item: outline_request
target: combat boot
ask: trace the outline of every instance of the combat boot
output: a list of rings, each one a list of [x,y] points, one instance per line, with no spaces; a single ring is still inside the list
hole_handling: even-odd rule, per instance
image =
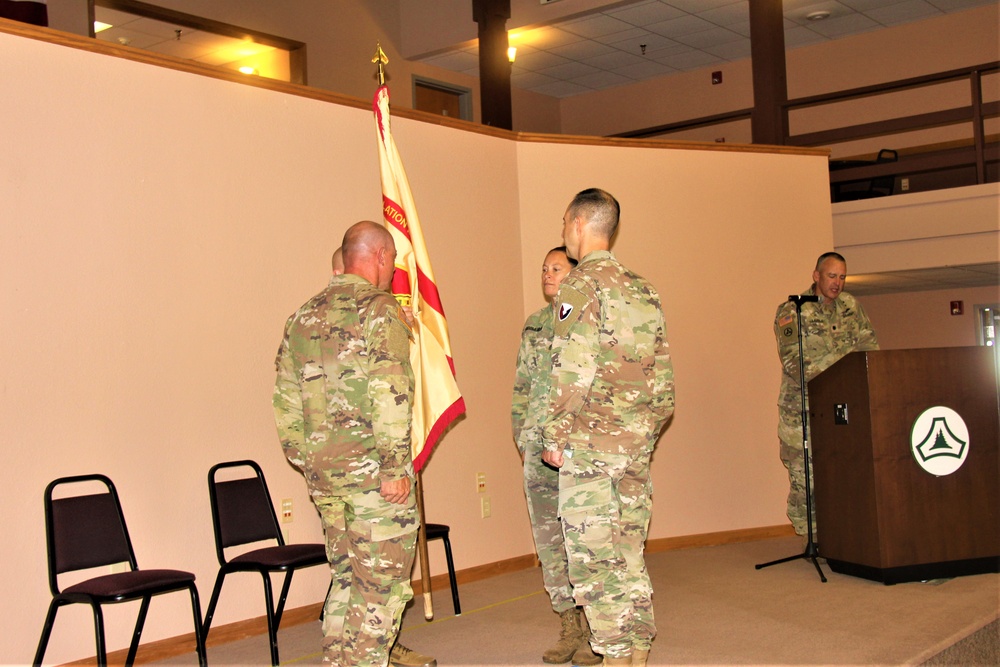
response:
[[[602,656],[595,654],[591,648],[590,639],[591,634],[589,624],[585,613],[581,610],[580,614],[582,639],[580,646],[575,652],[572,657],[572,663],[576,666],[589,666],[602,664]]]
[[[649,653],[649,649],[642,650],[634,649],[632,655],[632,660],[631,665],[641,667],[646,667]]]
[[[393,667],[436,667],[437,663],[435,658],[420,654],[406,647],[397,641],[391,650],[389,660],[389,664]]]
[[[589,639],[589,632],[585,636],[581,624],[583,613],[575,607],[560,613],[561,627],[559,639],[555,645],[544,652],[542,658],[543,662],[551,664],[562,664],[570,661],[581,644]]]
[[[618,667],[633,665],[631,656],[621,657],[615,657],[605,656],[602,664],[609,667],[613,666]]]

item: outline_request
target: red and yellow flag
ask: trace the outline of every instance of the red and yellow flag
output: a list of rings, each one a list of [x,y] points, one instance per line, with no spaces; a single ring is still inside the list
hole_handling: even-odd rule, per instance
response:
[[[390,131],[389,92],[387,86],[381,85],[376,92],[373,103],[378,139],[384,223],[393,236],[397,251],[396,268],[392,290],[403,305],[409,305],[413,310],[415,345],[411,346],[411,362],[415,378],[415,394],[413,403],[412,450],[415,469],[420,471],[436,443],[452,421],[465,412],[465,403],[455,380],[447,322],[426,248],[412,195],[400,157]]]

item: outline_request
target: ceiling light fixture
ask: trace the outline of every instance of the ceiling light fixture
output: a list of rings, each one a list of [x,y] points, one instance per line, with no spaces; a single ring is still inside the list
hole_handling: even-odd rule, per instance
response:
[[[258,75],[258,70],[253,67],[249,66],[243,66],[238,68],[238,72],[248,75]]]
[[[517,48],[511,45],[507,50],[507,55],[509,63],[512,64],[515,62]]]
[[[810,21],[819,21],[824,20],[830,17],[830,12],[826,10],[821,10],[812,12],[806,15],[806,19]]]
[[[94,23],[94,33],[96,34],[113,27],[114,25],[95,20]]]

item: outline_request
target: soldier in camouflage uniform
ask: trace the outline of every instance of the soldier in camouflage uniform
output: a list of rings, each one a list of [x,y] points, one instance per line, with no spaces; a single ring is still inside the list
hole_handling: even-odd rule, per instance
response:
[[[388,230],[367,220],[351,227],[343,237],[344,274],[333,276],[328,287],[306,303],[289,318],[278,357],[273,404],[280,441],[288,459],[304,474],[310,494],[323,520],[333,586],[326,603],[323,628],[325,660],[336,665],[386,666],[404,606],[413,597],[409,579],[413,561],[418,523],[414,494],[409,493],[414,475],[410,447],[411,405],[413,377],[409,361],[410,333],[395,299],[386,292],[394,271],[395,247]]]
[[[642,557],[651,511],[650,458],[662,428],[674,410],[674,384],[663,313],[658,293],[648,282],[619,263],[608,247],[619,222],[619,202],[603,190],[591,189],[577,194],[564,215],[563,238],[569,255],[580,262],[559,288],[552,351],[552,388],[543,429],[544,461],[560,469],[559,506],[569,560],[569,574],[577,603],[583,606],[591,627],[593,650],[604,655],[604,665],[645,665],[655,632],[651,583]]]
[[[597,665],[602,659],[592,652],[589,642],[590,633],[586,617],[573,599],[564,540],[558,516],[558,471],[542,462],[541,422],[547,409],[551,377],[551,343],[553,335],[554,305],[550,303],[527,318],[522,332],[511,410],[513,435],[524,464],[524,486],[536,549],[542,569],[543,581],[553,609],[560,616],[561,628],[559,641],[541,655],[544,663],[559,664],[572,661],[574,665]],[[553,249],[547,254],[542,267],[542,285],[546,299],[551,301],[556,297],[560,283],[577,262],[567,257],[565,246]]]
[[[829,252],[820,256],[813,273],[813,284],[803,295],[820,297],[818,302],[801,304],[804,374],[806,383],[850,352],[878,350],[877,338],[865,311],[853,296],[843,291],[847,272],[845,259],[839,253]],[[780,456],[789,473],[790,489],[787,501],[787,514],[797,534],[807,535],[803,432],[801,414],[803,409],[800,382],[798,338],[798,324],[794,304],[788,301],[779,304],[774,321],[774,331],[782,367],[782,379],[778,403]],[[812,504],[813,516],[809,518],[815,523],[815,503]],[[810,474],[810,487],[813,481]]]

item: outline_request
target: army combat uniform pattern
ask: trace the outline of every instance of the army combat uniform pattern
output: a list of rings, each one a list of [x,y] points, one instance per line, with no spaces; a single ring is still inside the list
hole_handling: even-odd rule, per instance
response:
[[[545,449],[564,452],[564,464],[560,470],[559,511],[563,523],[569,559],[569,573],[577,603],[585,608],[593,636],[594,651],[615,658],[627,657],[635,650],[648,650],[655,635],[650,581],[642,555],[651,511],[650,457],[662,428],[674,409],[674,379],[660,297],[649,283],[620,264],[609,250],[589,252],[560,285],[552,349],[553,378],[543,436]]]
[[[310,494],[323,521],[333,584],[324,609],[324,660],[337,665],[385,666],[397,633],[403,608],[413,595],[409,580],[414,556],[418,518],[413,492],[405,504],[391,504],[380,496],[381,481],[413,478],[410,439],[413,376],[409,361],[409,333],[395,298],[358,276],[347,274],[332,277],[330,284],[289,318],[278,357],[273,406],[280,440],[287,458],[304,474]]]
[[[774,324],[774,331],[782,367],[782,380],[778,403],[779,411],[779,423],[780,457],[789,473],[790,487],[787,503],[787,514],[797,533],[804,536],[807,532],[803,434],[802,430],[798,335],[798,326],[794,303],[784,302],[777,309]],[[878,350],[878,342],[870,322],[862,307],[852,295],[842,291],[832,303],[805,303],[801,305],[804,369],[806,383],[850,352]],[[811,288],[802,295],[813,295]],[[813,503],[813,521],[815,521],[815,503]],[[810,474],[810,486],[814,482]]]
[[[551,345],[553,334],[554,310],[550,304],[528,317],[523,329],[512,399],[512,428],[515,441],[523,459],[524,486],[536,549],[541,565],[544,585],[554,611],[561,613],[576,607],[568,574],[568,565],[562,528],[558,516],[559,473],[542,462],[543,449],[541,423],[548,406],[552,370]]]

